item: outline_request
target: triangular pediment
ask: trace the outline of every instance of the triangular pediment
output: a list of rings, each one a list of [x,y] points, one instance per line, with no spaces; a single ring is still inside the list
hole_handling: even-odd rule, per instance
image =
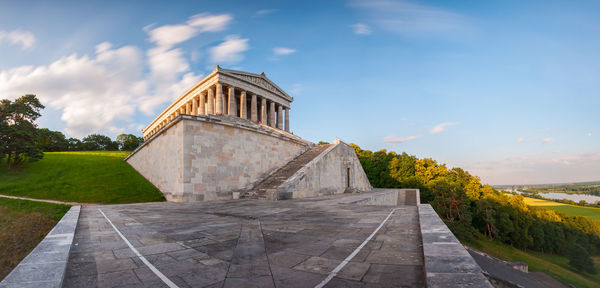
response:
[[[274,93],[283,98],[293,102],[293,98],[290,96],[282,89],[266,77],[265,73],[257,74],[240,71],[224,69],[219,67],[218,72],[238,79],[252,84],[263,88]]]

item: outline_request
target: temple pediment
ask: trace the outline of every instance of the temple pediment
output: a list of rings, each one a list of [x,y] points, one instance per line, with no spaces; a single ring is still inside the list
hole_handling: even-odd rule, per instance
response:
[[[218,72],[225,75],[235,78],[239,80],[247,82],[253,85],[258,86],[275,94],[289,101],[293,101],[293,98],[290,96],[282,89],[275,84],[269,79],[268,79],[264,73],[258,74],[220,68],[218,68]]]

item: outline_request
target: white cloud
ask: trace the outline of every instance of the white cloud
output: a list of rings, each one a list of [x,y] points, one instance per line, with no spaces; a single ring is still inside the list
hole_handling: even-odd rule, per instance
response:
[[[519,137],[517,140],[517,142],[521,143],[525,141],[525,137]]]
[[[0,72],[0,95],[6,95],[10,98],[15,98],[28,93],[36,94],[43,104],[62,110],[61,120],[65,121],[66,125],[65,132],[78,137],[87,135],[92,132],[119,130],[114,125],[115,120],[127,120],[134,114],[138,99],[146,92],[142,77],[143,59],[141,51],[131,45],[112,50],[109,43],[102,43],[96,47],[96,54],[91,57],[85,55],[81,57],[75,54],[60,59],[46,66],[23,66]]]
[[[547,143],[554,142],[554,138],[550,137],[547,137],[542,140],[543,143]]]
[[[274,54],[279,56],[280,55],[288,55],[296,52],[296,50],[291,48],[279,47],[274,47],[273,50]]]
[[[430,134],[437,134],[442,132],[446,130],[447,127],[459,125],[461,123],[455,122],[445,122],[437,125],[430,130]]]
[[[370,35],[372,32],[371,28],[368,25],[360,23],[359,23],[352,25],[352,27],[355,34],[362,35]]]
[[[236,63],[243,59],[242,51],[243,52],[249,49],[248,42],[249,39],[241,38],[236,35],[230,35],[225,38],[225,41],[218,45],[210,49],[211,60],[216,63],[227,63],[231,64]]]
[[[411,141],[415,140],[420,138],[420,136],[411,136],[405,137],[391,136],[387,136],[383,138],[383,142],[385,143],[392,144],[396,144]]]
[[[592,135],[592,133],[590,132],[586,134],[588,135],[586,136],[591,137]]]
[[[154,90],[152,94],[145,96],[140,106],[140,110],[149,116],[154,113],[156,108],[162,104],[171,101],[202,78],[189,71],[190,66],[183,50],[174,46],[190,39],[202,33],[223,31],[232,20],[232,16],[228,14],[214,15],[204,13],[191,16],[184,24],[172,25],[166,25],[153,28],[149,26],[144,29],[148,33],[150,41],[157,45],[146,52],[150,73],[150,81],[153,85]]]
[[[254,17],[258,17],[274,13],[278,10],[276,9],[262,9],[255,12]]]
[[[140,127],[131,120],[137,109],[151,116],[157,107],[170,102],[203,77],[190,71],[190,66],[185,51],[175,46],[202,33],[223,31],[233,18],[227,14],[218,15],[200,14],[191,17],[183,24],[154,27],[148,26],[144,28],[150,40],[155,46],[144,52],[133,46],[114,48],[107,42],[97,44],[95,54],[79,56],[75,54],[61,58],[46,66],[22,66],[0,72],[0,95],[5,95],[12,99],[28,93],[36,94],[42,103],[61,112],[61,118],[66,124],[64,132],[70,135],[79,137],[94,133],[120,133],[125,126],[131,129]],[[32,45],[31,40],[23,41],[24,45]],[[245,43],[248,39],[236,39]],[[228,49],[234,52],[240,50]],[[116,121],[121,121],[117,126]]]
[[[378,0],[359,0],[351,3],[350,6],[355,8],[364,15],[368,22],[386,31],[403,35],[414,36],[443,35],[457,34],[455,32],[466,31],[472,29],[465,17],[459,14],[436,7],[417,4],[404,1]]]
[[[7,31],[0,30],[0,44],[5,41],[13,45],[20,45],[22,49],[30,49],[35,43],[36,39],[33,33],[26,31],[17,30]]]
[[[150,36],[150,41],[154,43],[162,49],[169,49],[173,46],[188,40],[196,36],[201,33],[210,32],[216,32],[223,31],[232,20],[232,16],[228,14],[214,15],[206,14],[202,13],[189,17],[187,22],[185,24],[173,25],[166,25],[151,29],[152,25],[145,28]]]

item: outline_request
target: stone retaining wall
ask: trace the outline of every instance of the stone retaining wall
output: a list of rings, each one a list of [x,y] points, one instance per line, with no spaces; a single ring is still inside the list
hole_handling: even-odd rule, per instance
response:
[[[277,199],[302,198],[344,193],[348,188],[351,190],[368,191],[373,190],[353,148],[340,140],[336,140],[335,144],[313,159],[277,188]],[[349,183],[347,183],[348,179],[348,168],[350,172]]]
[[[22,260],[0,284],[0,288],[35,287],[41,288],[52,287],[61,287],[64,277],[71,247],[80,212],[80,206],[72,206],[69,210],[48,234],[34,249],[26,258]]]
[[[222,200],[232,199],[233,192],[243,192],[248,190],[271,173],[308,149],[313,144],[288,133],[276,131],[242,118],[221,115],[199,116],[181,115],[167,127],[155,134],[125,160],[161,191],[168,201],[183,202]]]

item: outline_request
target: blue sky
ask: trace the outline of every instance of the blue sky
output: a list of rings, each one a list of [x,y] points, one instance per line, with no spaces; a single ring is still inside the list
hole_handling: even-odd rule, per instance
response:
[[[384,149],[432,158],[454,167],[462,167],[491,184],[543,183],[600,180],[600,37],[600,1],[298,1],[112,1],[0,1],[0,98],[15,98],[26,93],[36,93],[46,107],[38,124],[77,138],[95,132],[113,136],[123,132],[136,134],[175,98],[219,64],[223,67],[257,73],[263,72],[292,96],[291,127],[295,134],[312,141],[341,139],[371,150]]]

